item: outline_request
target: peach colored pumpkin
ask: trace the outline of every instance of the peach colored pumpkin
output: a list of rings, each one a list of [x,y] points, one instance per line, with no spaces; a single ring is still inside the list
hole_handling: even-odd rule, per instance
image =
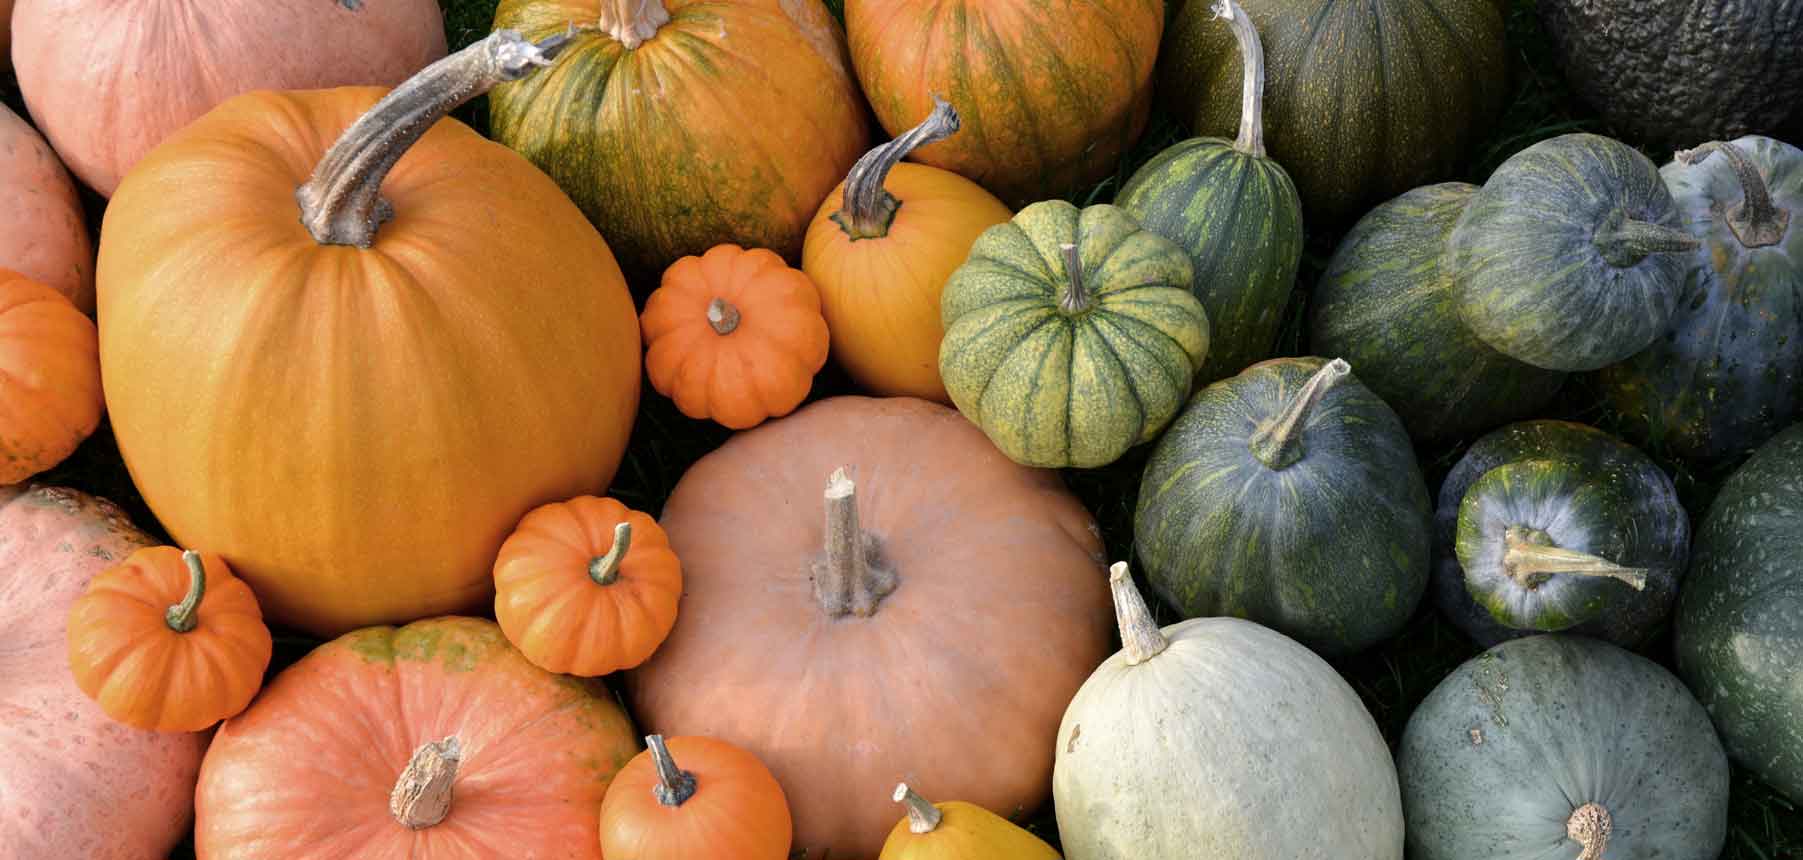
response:
[[[66,488],[16,486],[0,487],[0,751],[0,856],[13,860],[163,860],[186,832],[192,819],[194,789],[205,742],[200,734],[146,732],[113,722],[77,686],[68,668],[65,627],[70,607],[94,576],[155,541],[137,530],[113,504]]]
[[[86,314],[93,315],[95,303],[94,284],[95,253],[75,185],[55,153],[26,121],[0,104],[0,267],[17,271],[62,293]],[[11,0],[0,0],[0,13],[4,13]]]
[[[11,66],[10,53],[10,19],[15,0],[0,0],[0,68],[7,68]]]
[[[133,165],[167,136],[233,95],[260,89],[293,90],[355,85],[394,85],[447,53],[441,9],[435,0],[18,0],[13,16],[14,62],[19,85],[32,117],[78,179],[108,198]]]

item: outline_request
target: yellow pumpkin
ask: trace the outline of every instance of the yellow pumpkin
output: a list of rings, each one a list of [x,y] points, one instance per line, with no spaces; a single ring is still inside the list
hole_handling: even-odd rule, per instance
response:
[[[904,783],[897,786],[892,799],[906,806],[907,816],[894,827],[884,845],[879,860],[1059,860],[1059,853],[1030,833],[980,806],[959,801],[932,804]]]

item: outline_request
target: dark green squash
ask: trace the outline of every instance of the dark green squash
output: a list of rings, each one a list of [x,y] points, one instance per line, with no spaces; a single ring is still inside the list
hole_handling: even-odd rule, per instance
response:
[[[1769,440],[1722,486],[1698,532],[1693,561],[1674,625],[1678,670],[1707,707],[1733,760],[1803,805],[1803,553],[1803,424],[1798,424]]]
[[[1414,439],[1441,440],[1486,431],[1509,421],[1525,418],[1552,399],[1566,375],[1515,361],[1484,344],[1460,321],[1452,297],[1452,284],[1440,268],[1445,241],[1476,187],[1465,183],[1444,183],[1414,189],[1371,210],[1342,239],[1310,299],[1310,341],[1313,352],[1342,356],[1359,368],[1359,378],[1396,410]]]
[[[1354,377],[1343,359],[1283,358],[1259,363],[1198,393],[1155,448],[1142,477],[1134,523],[1136,551],[1155,592],[1186,617],[1236,616],[1273,628],[1328,656],[1354,653],[1396,633],[1410,618],[1426,586],[1430,541],[1430,500],[1407,434],[1393,411]]]
[[[1191,271],[1187,255],[1171,241],[1141,228],[1128,213],[1108,204],[1081,209],[1056,199],[1027,206],[1010,221],[988,228],[975,242],[965,263],[952,273],[941,296],[941,318],[946,331],[939,352],[940,373],[952,402],[1009,457],[1028,466],[1090,468],[1110,464],[1133,446],[1154,439],[1182,406],[1210,344],[1207,313],[1189,290]]]
[[[1645,156],[1616,140],[1577,132],[1542,141],[1514,155],[1499,166],[1462,212],[1449,239],[1443,264],[1454,283],[1454,300],[1460,317],[1483,342],[1513,358],[1542,368],[1570,371],[1593,370],[1626,358],[1647,347],[1672,319],[1688,256],[1700,243],[1680,228],[1675,206],[1655,166]]]
[[[1241,50],[1245,70],[1238,138],[1191,138],[1165,149],[1131,176],[1114,203],[1134,216],[1143,227],[1171,239],[1189,253],[1194,275],[1191,286],[1209,316],[1212,341],[1197,382],[1206,384],[1234,374],[1271,354],[1299,266],[1303,236],[1301,205],[1294,186],[1284,168],[1265,154],[1262,113],[1264,62],[1258,35],[1246,14],[1233,0],[1217,0],[1216,12],[1227,19]]]

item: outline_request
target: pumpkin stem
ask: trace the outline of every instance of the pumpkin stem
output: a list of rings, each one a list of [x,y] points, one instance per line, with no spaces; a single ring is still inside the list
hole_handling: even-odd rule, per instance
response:
[[[1567,836],[1582,847],[1582,852],[1576,860],[1602,860],[1612,831],[1612,817],[1606,808],[1599,803],[1589,802],[1575,810],[1568,819]]]
[[[452,787],[462,755],[460,740],[453,736],[440,741],[423,744],[413,754],[391,792],[390,811],[396,821],[410,830],[419,830],[435,826],[449,814],[452,800]]]
[[[861,530],[854,485],[843,467],[832,472],[825,491],[826,533],[824,553],[812,563],[812,576],[817,602],[830,618],[841,618],[847,615],[866,617],[873,615],[882,599],[898,586],[897,574],[887,559],[879,537]]]
[[[602,0],[597,27],[619,42],[628,50],[632,50],[653,37],[661,26],[671,20],[669,13],[662,0]]]
[[[1777,206],[1771,197],[1766,182],[1753,162],[1735,145],[1721,141],[1712,141],[1692,149],[1675,152],[1674,159],[1688,165],[1696,165],[1717,151],[1727,159],[1743,191],[1743,200],[1727,211],[1727,222],[1731,231],[1743,246],[1750,248],[1770,246],[1780,242],[1790,222],[1790,211]]]
[[[722,298],[716,297],[710,303],[706,312],[706,318],[709,324],[718,335],[724,336],[733,333],[741,322],[741,313],[735,306]]]
[[[184,633],[192,631],[198,625],[198,611],[205,594],[206,577],[203,563],[200,554],[191,550],[182,551],[181,558],[188,570],[190,583],[189,588],[182,601],[167,608],[165,615],[166,625],[175,632]]]
[[[1265,82],[1265,65],[1261,42],[1257,30],[1242,7],[1233,0],[1215,0],[1212,7],[1213,18],[1226,20],[1239,46],[1242,57],[1243,71],[1242,101],[1239,131],[1234,146],[1237,151],[1262,159],[1267,153],[1263,138],[1262,99]]]
[[[943,818],[943,812],[909,787],[906,783],[899,783],[891,796],[894,802],[906,804],[910,832],[916,834],[930,833],[937,829]]]
[[[1643,568],[1627,568],[1595,555],[1562,548],[1554,545],[1544,531],[1520,526],[1511,526],[1505,530],[1504,572],[1526,589],[1536,589],[1554,575],[1571,575],[1614,578],[1637,591],[1645,590],[1648,572]]]
[[[697,780],[692,773],[681,770],[674,761],[661,734],[653,734],[645,738],[658,776],[658,784],[653,787],[653,795],[662,806],[679,807],[693,796],[697,789]]]
[[[630,549],[632,532],[630,523],[622,522],[615,525],[612,545],[605,554],[592,559],[588,567],[589,576],[596,584],[604,586],[610,585],[617,581],[623,561]]]
[[[1254,457],[1272,470],[1285,469],[1302,458],[1303,453],[1301,442],[1302,432],[1312,411],[1331,389],[1350,374],[1350,366],[1345,360],[1337,358],[1328,362],[1315,372],[1297,395],[1274,420],[1260,425],[1251,436],[1249,444]]]
[[[898,137],[867,152],[851,168],[843,184],[842,208],[829,217],[853,240],[886,237],[901,204],[883,185],[894,166],[919,147],[947,138],[960,129],[960,119],[953,106],[936,94],[932,97],[935,107],[921,123]]]
[[[1623,268],[1634,266],[1653,253],[1694,251],[1701,244],[1697,238],[1682,230],[1644,221],[1634,220],[1618,210],[1595,233],[1592,240],[1604,260],[1614,267]]]
[[[370,248],[380,225],[394,216],[393,208],[379,196],[380,186],[391,168],[442,116],[499,83],[520,79],[551,62],[568,42],[574,29],[533,44],[513,30],[499,30],[480,41],[430,65],[391,91],[359,118],[338,139],[320,160],[309,179],[295,191],[301,222],[318,243]]]
[[[1146,662],[1164,651],[1169,644],[1154,620],[1142,596],[1133,583],[1127,562],[1115,562],[1110,568],[1110,583],[1119,632],[1128,665],[1136,665]]]
[[[1076,314],[1087,310],[1091,304],[1091,298],[1084,282],[1084,273],[1078,246],[1070,243],[1064,243],[1059,246],[1064,260],[1067,278],[1067,285],[1060,302],[1061,308],[1068,314]]]

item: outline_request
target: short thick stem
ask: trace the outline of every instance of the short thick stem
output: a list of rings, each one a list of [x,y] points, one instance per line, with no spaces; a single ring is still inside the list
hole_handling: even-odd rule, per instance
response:
[[[830,217],[853,241],[886,236],[902,203],[884,188],[887,177],[894,166],[919,147],[947,138],[960,129],[959,115],[949,103],[935,95],[933,109],[923,122],[896,138],[869,151],[852,166],[844,183],[842,208]]]
[[[1110,583],[1119,632],[1128,665],[1137,665],[1155,657],[1164,651],[1169,644],[1159,628],[1141,594],[1134,585],[1126,562],[1115,562],[1110,569]]]
[[[449,813],[452,801],[452,786],[455,780],[462,753],[460,741],[453,736],[438,742],[428,742],[416,750],[391,791],[390,804],[391,815],[402,826],[412,830],[429,828],[441,822]]]
[[[591,560],[588,570],[591,580],[600,585],[610,585],[617,581],[623,561],[631,547],[632,530],[629,522],[622,522],[615,525],[612,545],[606,553]]]
[[[1226,20],[1239,46],[1243,66],[1242,99],[1239,131],[1234,146],[1239,151],[1255,157],[1266,157],[1266,149],[1263,138],[1262,97],[1265,84],[1265,64],[1259,35],[1244,9],[1233,0],[1215,0],[1212,10],[1215,18]]]
[[[182,552],[181,557],[189,574],[189,587],[184,597],[179,603],[169,606],[165,613],[166,624],[172,630],[179,633],[191,632],[198,625],[198,614],[201,603],[204,598],[206,586],[206,576],[203,561],[199,553],[189,550]]]
[[[1568,820],[1567,831],[1568,838],[1579,844],[1583,850],[1576,860],[1603,860],[1612,830],[1612,817],[1606,808],[1599,803],[1589,802],[1573,811]]]
[[[1627,568],[1599,556],[1558,547],[1544,537],[1544,533],[1521,527],[1511,527],[1505,531],[1503,563],[1505,573],[1523,587],[1531,590],[1537,588],[1555,575],[1614,578],[1637,591],[1644,590],[1649,572],[1643,568]]]
[[[937,829],[943,818],[943,812],[909,787],[906,783],[900,783],[891,796],[895,802],[906,804],[910,832],[916,834],[929,833]]]
[[[1743,192],[1743,200],[1726,213],[1728,226],[1737,239],[1748,248],[1772,246],[1781,241],[1788,227],[1791,214],[1789,210],[1778,207],[1770,195],[1768,186],[1755,164],[1735,145],[1721,141],[1714,141],[1674,154],[1677,160],[1688,165],[1696,165],[1714,153],[1720,153],[1729,163]]]
[[[868,617],[874,614],[882,599],[898,586],[898,575],[886,558],[879,538],[862,530],[857,506],[855,484],[841,467],[830,476],[825,492],[825,545],[823,554],[811,566],[817,603],[830,618],[841,618],[847,616]]]
[[[698,788],[695,775],[679,768],[668,750],[663,736],[654,734],[645,738],[659,779],[653,790],[654,795],[662,806],[679,807],[693,796]]]
[[[635,49],[655,35],[659,28],[671,20],[663,0],[601,0],[601,6],[597,27],[619,42],[628,50]]]
[[[740,311],[732,304],[722,298],[716,297],[710,303],[706,312],[706,318],[711,328],[719,335],[724,336],[733,333],[739,325],[741,320]]]
[[[1604,260],[1611,265],[1620,268],[1627,268],[1638,264],[1651,254],[1694,251],[1700,244],[1699,240],[1685,231],[1653,223],[1631,219],[1619,214],[1603,225],[1593,236],[1593,243]]]
[[[1085,279],[1085,274],[1078,245],[1070,243],[1064,243],[1059,246],[1063,258],[1067,279],[1066,286],[1060,300],[1060,307],[1068,314],[1078,314],[1089,309],[1092,301]]]
[[[1277,417],[1256,429],[1250,439],[1249,446],[1254,456],[1267,467],[1276,470],[1285,469],[1303,457],[1302,435],[1310,415],[1324,397],[1351,372],[1350,366],[1345,360],[1336,358],[1328,362],[1313,374],[1304,386]]]

